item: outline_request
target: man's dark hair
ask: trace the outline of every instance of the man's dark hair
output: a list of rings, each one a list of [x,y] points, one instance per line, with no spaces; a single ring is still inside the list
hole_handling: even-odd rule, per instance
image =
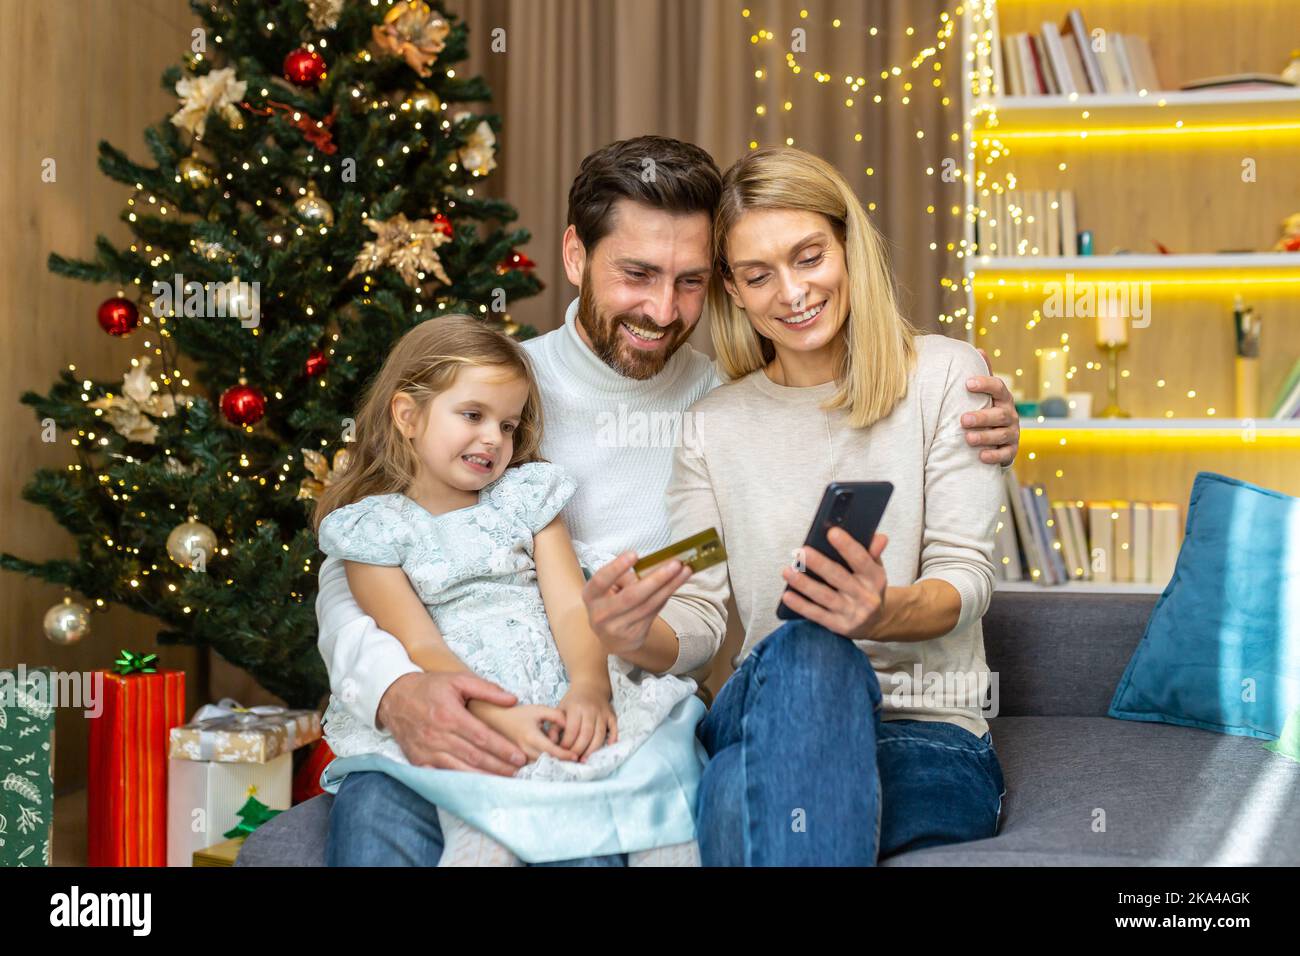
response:
[[[568,204],[568,224],[574,226],[578,237],[589,252],[610,231],[613,208],[618,199],[624,198],[673,213],[703,212],[713,217],[723,188],[721,172],[711,156],[696,145],[665,137],[648,135],[612,143],[593,152],[584,159],[570,190]]]

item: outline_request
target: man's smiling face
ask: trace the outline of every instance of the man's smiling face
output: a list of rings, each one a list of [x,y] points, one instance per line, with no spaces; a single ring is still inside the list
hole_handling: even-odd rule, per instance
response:
[[[655,376],[690,335],[702,314],[711,272],[711,218],[704,212],[675,214],[621,197],[612,209],[610,230],[588,251],[571,225],[564,235],[564,259],[568,278],[580,287],[578,329],[585,342],[604,363],[625,377],[642,380]]]

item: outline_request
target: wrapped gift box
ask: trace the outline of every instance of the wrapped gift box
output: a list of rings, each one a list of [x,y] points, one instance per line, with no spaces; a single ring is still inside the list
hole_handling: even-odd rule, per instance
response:
[[[206,848],[194,852],[192,866],[197,867],[232,867],[245,838],[239,837],[230,839]]]
[[[206,705],[197,711],[192,722],[171,730],[170,757],[183,760],[231,763],[266,763],[322,738],[321,721],[318,711],[302,709],[292,710],[277,706],[242,707],[236,702],[228,698],[215,705]]]
[[[90,721],[88,781],[88,863],[93,866],[166,866],[168,745],[170,730],[185,721],[185,675],[181,670],[161,669],[153,673],[122,674],[103,670],[103,711]]]
[[[50,866],[53,814],[53,776],[55,715],[49,669],[0,670],[0,866]]]
[[[167,856],[168,866],[191,866],[196,852],[212,846],[240,822],[238,811],[251,794],[269,808],[284,810],[291,806],[292,772],[292,754],[286,752],[266,763],[233,763],[171,759],[169,768]]]

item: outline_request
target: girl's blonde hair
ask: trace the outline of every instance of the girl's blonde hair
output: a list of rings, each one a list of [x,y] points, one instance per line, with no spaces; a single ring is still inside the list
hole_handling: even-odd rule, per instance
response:
[[[720,366],[731,381],[764,367],[776,355],[771,340],[757,333],[723,287],[722,276],[734,281],[726,256],[726,239],[744,212],[757,209],[790,209],[818,213],[829,219],[845,249],[849,293],[848,316],[841,332],[845,345],[835,377],[840,386],[824,408],[848,408],[850,425],[863,428],[888,415],[903,397],[915,359],[915,330],[898,309],[883,241],[850,186],[832,165],[812,154],[790,147],[766,147],[749,152],[725,173],[719,209],[714,221],[713,245],[716,268],[709,292],[711,334]]]
[[[320,495],[311,519],[314,531],[329,512],[371,495],[404,492],[418,476],[419,462],[410,440],[402,435],[391,411],[392,399],[400,392],[408,395],[416,401],[419,419],[423,423],[433,397],[451,387],[464,367],[498,367],[515,373],[528,383],[528,393],[518,426],[513,433],[513,454],[508,467],[537,460],[542,430],[541,398],[525,352],[519,343],[468,315],[450,314],[424,321],[402,335],[365,391],[356,419],[355,440],[347,467]]]

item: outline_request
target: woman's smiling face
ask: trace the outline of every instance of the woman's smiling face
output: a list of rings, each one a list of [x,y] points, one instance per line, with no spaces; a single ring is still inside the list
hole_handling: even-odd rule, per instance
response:
[[[732,275],[724,284],[737,305],[743,308],[753,328],[781,350],[809,353],[831,348],[848,316],[848,278],[844,246],[828,218],[821,214],[799,210],[756,209],[743,213],[727,236],[727,259]]]

